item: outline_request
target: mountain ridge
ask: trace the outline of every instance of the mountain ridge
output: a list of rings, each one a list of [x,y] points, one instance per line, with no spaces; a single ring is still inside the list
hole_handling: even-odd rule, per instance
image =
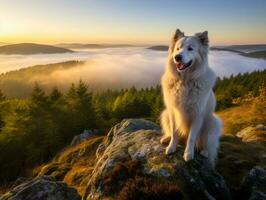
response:
[[[0,54],[9,55],[15,54],[22,55],[41,54],[46,54],[65,53],[72,53],[73,51],[69,49],[64,48],[50,45],[39,44],[33,43],[20,43],[16,44],[12,44],[1,46],[0,47]]]
[[[231,45],[233,46],[215,47],[217,46],[210,47],[210,50],[213,51],[225,51],[229,52],[236,53],[243,56],[253,58],[257,58],[266,59],[266,45],[257,45],[262,47],[261,49],[250,51],[247,52],[240,48],[241,47],[242,47],[240,44],[239,47],[239,48],[233,48],[238,45]],[[152,50],[159,51],[166,51],[168,50],[168,46],[166,45],[154,45],[156,46],[151,46],[146,49]],[[244,46],[250,46],[248,45],[243,45],[244,48]],[[255,47],[255,45],[252,45],[252,47]]]
[[[126,44],[91,44],[87,43],[89,44],[77,43],[62,43],[55,45],[57,46],[66,48],[75,49],[95,49],[112,48],[118,48],[129,47],[133,47],[136,45]]]

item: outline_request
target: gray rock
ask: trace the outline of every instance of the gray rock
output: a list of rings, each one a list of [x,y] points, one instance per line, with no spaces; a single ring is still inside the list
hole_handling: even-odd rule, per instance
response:
[[[100,134],[99,133],[99,131],[97,130],[83,130],[85,131],[81,134],[74,136],[70,144],[70,146],[74,146],[90,138],[94,135]]]
[[[127,119],[113,127],[108,134],[107,138],[99,147],[97,151],[97,156],[96,164],[86,188],[84,199],[89,200],[101,199],[115,195],[116,194],[110,194],[106,189],[106,184],[110,182],[110,175],[117,170],[117,163],[138,163],[137,172],[139,176],[148,177],[158,181],[167,182],[178,185],[183,195],[189,199],[211,199],[226,200],[231,199],[229,192],[223,179],[218,173],[210,168],[207,162],[206,158],[197,155],[195,160],[187,163],[184,162],[182,157],[184,150],[184,146],[178,146],[177,152],[172,155],[168,156],[164,154],[165,147],[161,145],[159,141],[161,136],[160,127],[157,125],[149,121],[140,119]],[[123,177],[123,185],[127,181],[125,177]],[[118,183],[110,183],[112,184],[116,184],[116,187],[120,187]],[[123,186],[117,189],[120,191]]]
[[[12,185],[12,189],[13,188],[23,183],[24,181],[25,183],[28,179],[24,177],[20,177],[16,179]]]
[[[266,170],[260,167],[257,166],[252,168],[244,179],[241,185],[241,190],[244,194],[245,193],[250,196],[249,200],[266,199]]]
[[[96,156],[99,157],[105,150],[108,145],[115,139],[121,135],[122,135],[125,133],[129,133],[129,134],[138,130],[153,130],[160,131],[160,127],[152,122],[146,120],[140,119],[125,119],[120,123],[111,128],[107,135],[107,138],[103,144],[99,145],[99,146],[96,152]]]
[[[81,198],[75,189],[68,186],[65,183],[56,181],[53,177],[47,176],[42,176],[44,177],[39,177],[27,182],[21,184],[16,187],[1,197],[0,196],[0,200],[80,200]]]
[[[210,168],[207,159],[202,156],[198,155],[194,160],[187,163],[181,165],[177,167],[177,171],[176,176],[178,177],[177,180],[178,185],[186,199],[198,199],[219,200],[230,200],[231,196],[229,191],[223,178],[219,173],[214,170]]]
[[[262,192],[257,191],[253,191],[250,198],[248,199],[251,200],[266,200],[266,194]]]

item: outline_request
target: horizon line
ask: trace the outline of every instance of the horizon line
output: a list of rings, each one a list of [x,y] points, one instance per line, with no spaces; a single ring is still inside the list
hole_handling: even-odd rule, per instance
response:
[[[129,43],[124,43],[116,42],[118,43],[102,42],[53,42],[49,43],[45,42],[33,42],[27,41],[11,43],[3,41],[0,41],[0,44],[5,44],[0,46],[22,44],[31,44],[50,45],[69,45],[73,44],[88,45],[122,45],[141,46],[167,46],[170,44],[166,43],[159,43],[161,42],[155,43],[133,43],[127,42]],[[228,46],[247,45],[266,45],[266,43],[262,42],[263,43],[239,43],[221,44],[215,44],[209,46]]]

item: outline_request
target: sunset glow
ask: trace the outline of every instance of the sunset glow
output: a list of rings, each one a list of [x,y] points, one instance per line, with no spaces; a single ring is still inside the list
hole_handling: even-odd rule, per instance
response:
[[[180,2],[172,0],[168,1],[164,1],[160,0],[156,1],[149,0],[145,1],[130,1],[114,0],[84,1],[80,0],[70,1],[64,1],[60,0],[56,1],[10,0],[1,0],[0,15],[0,42],[11,43],[31,42],[42,43],[71,43],[75,42],[84,43],[119,43],[144,44],[167,43],[174,29],[178,27],[190,34],[199,31],[208,30],[210,34],[212,44],[235,44],[266,43],[266,18],[265,9],[266,1],[261,0],[251,1],[205,1],[201,2],[197,1]]]

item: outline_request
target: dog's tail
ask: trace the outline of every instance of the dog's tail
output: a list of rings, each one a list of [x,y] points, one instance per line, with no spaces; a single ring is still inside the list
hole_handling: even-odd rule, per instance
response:
[[[208,158],[211,165],[213,168],[215,165],[215,164],[218,152],[219,144],[219,142],[221,134],[222,123],[220,119],[215,115],[213,115],[213,116],[210,123],[212,124],[209,130],[208,139],[208,143],[207,147],[208,153]]]

